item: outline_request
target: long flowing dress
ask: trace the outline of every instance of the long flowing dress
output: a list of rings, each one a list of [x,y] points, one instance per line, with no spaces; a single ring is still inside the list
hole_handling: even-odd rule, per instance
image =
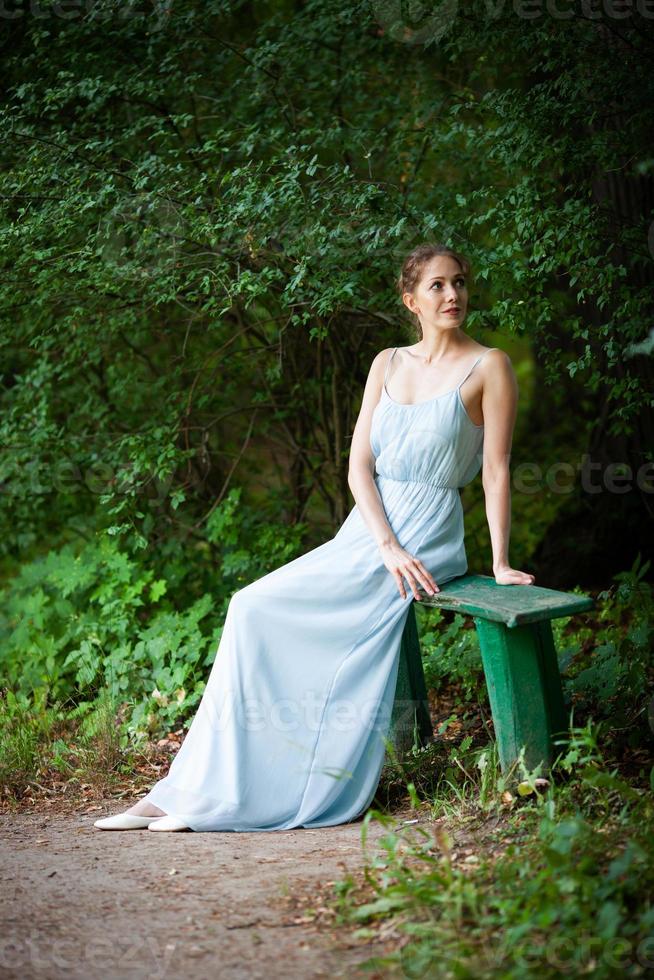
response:
[[[356,504],[332,539],[235,592],[230,600],[219,645],[198,710],[166,777],[155,783],[145,799],[196,831],[267,831],[328,826],[349,822],[363,814],[373,800],[383,765],[396,684],[401,639],[413,594],[400,595],[394,578],[383,563],[377,545]],[[461,397],[461,386],[487,351],[480,355],[457,387],[430,400],[406,405],[392,400],[385,386],[394,351],[388,362],[381,396],[373,415],[369,439],[375,460],[375,480],[389,524],[403,548],[420,559],[439,585],[468,571],[460,488],[472,480],[481,466],[484,427],[472,423]]]

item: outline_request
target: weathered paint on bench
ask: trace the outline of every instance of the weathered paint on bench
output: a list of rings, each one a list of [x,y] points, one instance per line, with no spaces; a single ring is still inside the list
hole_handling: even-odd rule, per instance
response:
[[[592,608],[594,599],[534,585],[522,586],[497,584],[493,576],[467,575],[446,583],[436,595],[430,596],[421,591],[424,604],[464,613],[491,621],[500,622],[511,628],[516,626],[570,615]]]
[[[557,658],[551,628],[552,619],[588,610],[595,604],[592,598],[535,586],[507,586],[497,584],[492,576],[466,575],[446,583],[436,595],[430,596],[420,590],[423,604],[472,616],[477,628],[502,772],[508,772],[525,746],[524,763],[532,770],[541,762],[544,771],[551,765],[559,749],[553,744],[556,736],[565,736],[568,725]],[[391,720],[391,742],[400,754],[414,743],[414,727],[418,727],[418,744],[425,746],[433,735],[430,720],[414,610],[413,606],[408,615],[400,655],[396,700]]]

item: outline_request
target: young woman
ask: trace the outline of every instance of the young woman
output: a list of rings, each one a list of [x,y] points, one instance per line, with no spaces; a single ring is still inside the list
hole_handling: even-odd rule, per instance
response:
[[[469,263],[463,256],[439,244],[424,244],[407,256],[398,283],[401,299],[416,319],[418,339],[413,345],[380,351],[371,366],[350,448],[349,484],[356,502],[334,538],[236,592],[230,601],[220,643],[197,714],[166,776],[125,813],[95,822],[98,829],[169,831],[261,831],[334,825],[354,820],[370,806],[378,784],[394,698],[401,638],[411,601],[468,571],[460,490],[482,469],[496,583],[533,585],[534,575],[511,568],[508,555],[510,524],[510,455],[517,403],[517,383],[507,354],[478,344],[461,329],[467,312]]]

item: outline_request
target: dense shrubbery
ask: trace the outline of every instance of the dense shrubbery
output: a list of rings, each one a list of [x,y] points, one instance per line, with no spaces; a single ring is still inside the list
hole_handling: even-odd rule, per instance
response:
[[[374,915],[403,907],[419,940],[404,962],[405,975],[418,976],[435,954],[458,976],[547,974],[547,930],[573,937],[592,925],[604,943],[620,935],[635,948],[651,928],[650,778],[654,724],[650,489],[588,493],[577,478],[580,458],[633,476],[653,458],[652,349],[652,84],[648,19],[587,15],[519,17],[513,4],[438,4],[443,31],[401,22],[404,3],[181,1],[152,13],[107,0],[82,16],[56,16],[56,4],[41,0],[38,14],[7,19],[0,121],[0,296],[2,371],[0,391],[0,778],[6,794],[18,800],[51,770],[73,779],[129,769],[132,749],[192,718],[218,645],[228,597],[238,588],[332,535],[352,504],[346,478],[349,443],[368,366],[378,349],[411,340],[392,288],[401,258],[421,238],[439,238],[471,254],[475,275],[467,332],[509,353],[522,393],[511,464],[538,464],[544,477],[537,489],[512,493],[512,561],[537,572],[537,583],[599,592],[597,613],[553,623],[567,698],[579,721],[602,720],[602,745],[579,728],[547,793],[532,793],[515,819],[521,847],[465,876],[451,866],[447,847],[413,878],[393,848]],[[458,806],[500,807],[504,791],[492,746],[468,735],[400,766],[401,779],[415,767],[409,792],[456,816]],[[432,692],[454,691],[454,714],[488,713],[476,635],[460,618],[431,613],[421,620],[425,670]],[[470,572],[490,572],[484,498],[478,481],[464,493]],[[566,489],[550,478],[562,462],[577,475]],[[573,970],[593,970],[579,948]]]
[[[163,554],[128,551],[113,537],[103,533],[87,543],[69,542],[23,564],[0,592],[0,668],[6,687],[25,698],[46,691],[48,700],[75,705],[78,712],[89,710],[102,693],[125,705],[121,715],[127,733],[162,734],[188,717],[199,700],[219,642],[226,606],[233,591],[296,555],[303,528],[261,524],[258,516],[239,506],[239,492],[233,489],[212,515],[207,527],[207,541],[185,546],[171,541]],[[221,573],[211,574],[208,558],[212,544],[219,548]]]
[[[375,937],[375,927],[391,918],[401,939],[396,953],[369,961],[372,967],[396,967],[398,976],[542,978],[590,975],[601,978],[646,976],[654,961],[654,805],[649,785],[636,789],[611,768],[610,754],[604,751],[606,728],[590,722],[582,728],[573,728],[568,746],[552,770],[547,788],[539,788],[527,771],[521,787],[524,797],[507,792],[495,766],[479,767],[480,755],[462,751],[452,753],[460,764],[436,790],[430,802],[436,816],[445,812],[451,817],[446,827],[389,829],[382,841],[385,855],[367,862],[364,888],[351,875],[337,885],[337,906],[346,921],[363,924],[355,935]],[[392,819],[371,810],[364,820],[379,819],[391,828]]]

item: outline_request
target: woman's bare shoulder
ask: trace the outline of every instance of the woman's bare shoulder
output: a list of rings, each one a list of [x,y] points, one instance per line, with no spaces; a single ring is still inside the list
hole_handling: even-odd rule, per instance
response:
[[[485,348],[481,353],[483,363],[491,364],[491,370],[495,366],[501,365],[506,369],[510,369],[512,366],[512,362],[510,356],[503,349],[495,347]]]
[[[510,388],[515,388],[517,383],[515,371],[510,356],[502,349],[493,347],[486,349],[478,366],[481,370],[481,376],[483,380],[484,391],[493,389],[499,392],[506,391]]]
[[[373,359],[373,363],[380,360],[386,361],[393,351],[397,349],[396,347],[388,347],[378,352]]]
[[[378,352],[374,357],[371,363],[370,369],[370,373],[375,374],[379,373],[379,370],[383,374],[390,358],[396,348],[389,347]]]
[[[503,349],[495,347],[480,347],[478,349],[478,359],[479,363],[478,368],[483,372],[495,373],[499,370],[512,370],[512,363],[510,357]]]

